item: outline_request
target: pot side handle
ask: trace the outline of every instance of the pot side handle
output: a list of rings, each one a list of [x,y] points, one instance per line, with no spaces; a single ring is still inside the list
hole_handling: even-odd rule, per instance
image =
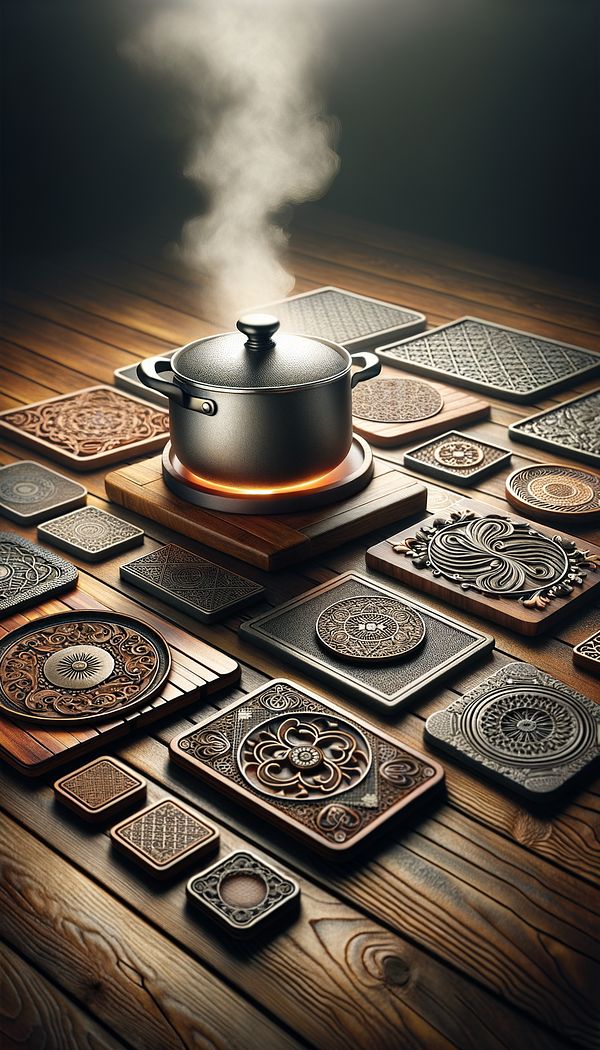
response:
[[[368,352],[363,352],[351,355],[353,363],[362,362],[363,367],[352,374],[351,383],[353,389],[358,383],[372,378],[378,375],[381,369],[381,361],[374,353]]]
[[[184,398],[184,392],[181,387],[174,383],[174,376],[169,359],[160,355],[139,362],[136,369],[138,378],[144,385],[161,393],[170,399],[182,405]]]

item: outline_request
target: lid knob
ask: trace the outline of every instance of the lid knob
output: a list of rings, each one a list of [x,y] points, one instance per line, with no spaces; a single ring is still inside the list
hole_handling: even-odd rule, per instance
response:
[[[272,337],[280,326],[280,322],[273,315],[260,313],[250,313],[242,316],[237,322],[237,329],[248,337],[245,345],[246,349],[254,351],[263,351],[271,349],[275,346]]]

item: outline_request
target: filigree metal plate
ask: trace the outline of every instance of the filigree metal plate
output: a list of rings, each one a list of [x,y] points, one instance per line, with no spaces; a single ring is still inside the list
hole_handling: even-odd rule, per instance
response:
[[[411,652],[423,642],[425,635],[425,624],[417,611],[396,598],[381,595],[373,596],[363,595],[350,597],[333,604],[319,614],[315,627],[320,642],[328,649],[346,659],[360,661],[396,660]]]
[[[442,409],[444,400],[439,390],[431,384],[417,380],[388,378],[373,380],[359,385],[352,391],[352,414],[359,418],[378,422],[401,423],[413,422],[426,419],[439,413]]]
[[[249,851],[239,849],[191,878],[186,887],[189,900],[233,935],[243,937],[263,932],[275,920],[280,924],[284,914],[292,911],[299,901],[300,889],[298,883]]]
[[[597,631],[586,639],[576,645],[573,649],[573,659],[575,663],[593,674],[600,675],[600,631]]]
[[[442,780],[444,771],[437,764],[377,728],[355,718],[311,692],[289,680],[272,681],[171,741],[171,754],[174,759],[313,846],[328,853],[344,852],[355,845]]]
[[[518,402],[533,402],[567,385],[593,377],[600,369],[600,356],[588,350],[472,317],[464,318],[399,343],[379,347],[377,352],[385,362],[403,369],[427,375]]]
[[[509,436],[515,440],[563,454],[596,466],[600,466],[600,389],[566,402],[558,406],[536,414],[509,426]]]
[[[144,538],[144,531],[128,522],[94,506],[87,506],[81,509],[54,519],[38,526],[38,538],[90,562],[112,557],[142,543]]]
[[[112,843],[147,871],[158,878],[171,876],[185,866],[201,859],[216,848],[219,838],[219,833],[215,826],[195,811],[178,800],[167,798],[148,806],[133,816],[126,818],[109,830]]]
[[[458,700],[428,718],[425,731],[427,739],[530,798],[544,800],[562,790],[572,778],[600,755],[600,707],[563,683],[552,678],[532,665],[514,662],[506,665]]]
[[[452,671],[493,647],[493,638],[467,628],[436,610],[412,599],[408,600],[389,588],[357,573],[346,573],[240,626],[240,633],[254,643],[260,645],[312,675],[320,676],[335,689],[342,689],[361,703],[370,701],[389,707],[395,707],[414,699],[439,679],[447,681]],[[321,613],[336,601],[344,601],[358,596],[398,601],[420,616],[425,626],[425,637],[423,643],[394,660],[352,662],[331,650],[324,650],[316,634],[315,625]]]
[[[34,524],[62,511],[71,510],[85,503],[87,495],[86,488],[61,474],[33,461],[27,460],[9,464],[0,468],[0,513],[9,519],[25,524]]]
[[[0,616],[14,612],[21,608],[61,593],[72,588],[78,579],[78,572],[76,568],[53,553],[10,532],[0,532]]]
[[[58,779],[54,784],[55,797],[87,821],[98,823],[114,815],[119,811],[143,799],[146,793],[146,780],[114,757],[103,756],[93,760],[80,768]]]
[[[142,557],[121,566],[120,573],[124,580],[204,622],[213,622],[258,600],[264,593],[264,588],[256,583],[195,554],[176,544],[167,544]]]
[[[570,519],[586,520],[600,517],[600,477],[591,471],[573,468],[557,464],[537,464],[514,471],[506,480],[506,498],[518,509],[537,517],[559,522]]]
[[[158,450],[165,444],[169,434],[168,413],[147,403],[105,386],[97,386],[0,413],[0,432],[74,468],[82,470],[93,469],[138,454]]]
[[[452,483],[471,485],[493,472],[509,464],[511,459],[510,450],[455,431],[451,431],[406,452],[403,458],[404,465],[418,471]]]
[[[0,710],[13,718],[36,721],[60,727],[84,723],[110,717],[120,717],[149,700],[164,684],[170,671],[170,654],[167,644],[157,631],[132,617],[105,612],[84,611],[63,613],[38,619],[8,634],[0,642]]]

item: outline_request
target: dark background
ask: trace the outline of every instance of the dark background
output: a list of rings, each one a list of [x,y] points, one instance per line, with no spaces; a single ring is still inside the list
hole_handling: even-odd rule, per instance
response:
[[[341,119],[342,169],[324,201],[330,208],[559,270],[593,276],[600,272],[598,194],[600,167],[598,140],[600,6],[596,0],[326,0],[330,62],[323,81],[329,109]],[[138,229],[159,243],[176,239],[184,219],[202,208],[198,192],[181,176],[189,130],[175,104],[173,84],[143,75],[118,54],[118,46],[154,9],[167,7],[170,0],[9,0],[3,4],[3,227],[6,252],[87,244],[99,236],[106,240]]]

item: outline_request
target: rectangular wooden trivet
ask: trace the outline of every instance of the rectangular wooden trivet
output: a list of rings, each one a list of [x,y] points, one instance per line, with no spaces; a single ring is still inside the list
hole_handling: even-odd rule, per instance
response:
[[[267,571],[273,571],[298,563],[366,533],[424,511],[428,493],[424,485],[402,473],[393,465],[375,458],[374,477],[363,491],[343,501],[300,513],[276,515],[237,515],[205,510],[179,498],[168,489],[163,480],[160,456],[112,472],[106,476],[106,493],[111,500],[203,544]]]
[[[51,613],[70,610],[106,610],[138,616],[162,634],[171,649],[172,665],[168,681],[162,691],[145,706],[122,718],[100,723],[93,727],[79,727],[74,729],[48,730],[42,726],[24,725],[0,716],[0,756],[26,776],[36,777],[93,751],[106,748],[108,743],[160,718],[177,713],[183,706],[213,694],[238,680],[240,673],[239,665],[231,658],[146,609],[142,610],[128,598],[90,578],[80,576],[79,586],[73,591],[48,605],[42,605],[4,620],[0,629],[1,638],[27,620],[33,621]]]

